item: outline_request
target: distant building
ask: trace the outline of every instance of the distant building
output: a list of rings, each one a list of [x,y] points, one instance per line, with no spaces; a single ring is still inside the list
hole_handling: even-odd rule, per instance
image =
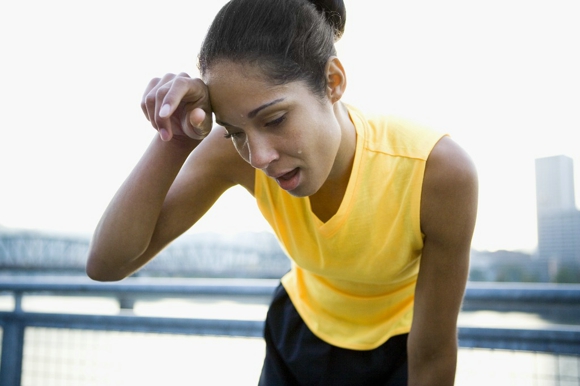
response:
[[[574,186],[573,162],[571,158],[562,155],[536,159],[536,183],[538,234],[538,254],[541,260],[549,261],[552,266],[559,266],[573,264],[580,264],[580,212],[576,209]]]
[[[536,159],[535,165],[536,173],[536,179],[537,209],[539,214],[550,213],[556,213],[576,211],[574,184],[573,160],[566,156],[562,155]]]
[[[471,255],[469,280],[474,281],[501,282],[544,282],[550,280],[545,269],[546,264],[541,262],[534,258],[529,254],[524,252],[500,250],[498,251],[482,251],[472,250]]]

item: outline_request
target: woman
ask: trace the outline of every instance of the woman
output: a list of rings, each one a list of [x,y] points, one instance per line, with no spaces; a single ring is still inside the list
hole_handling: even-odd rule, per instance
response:
[[[201,79],[169,74],[149,82],[141,107],[158,134],[105,212],[95,232],[87,265],[87,274],[95,280],[120,280],[138,270],[174,239],[191,227],[230,186],[241,185],[254,195],[260,209],[293,262],[293,269],[283,278],[268,313],[265,332],[267,350],[260,385],[404,385],[446,385],[454,383],[457,349],[456,324],[468,272],[469,249],[476,215],[477,183],[474,168],[467,155],[449,137],[393,117],[369,117],[340,101],[347,85],[345,72],[333,46],[344,30],[345,10],[341,1],[273,0],[231,0],[216,16],[199,53]],[[212,129],[212,116],[220,126]]]

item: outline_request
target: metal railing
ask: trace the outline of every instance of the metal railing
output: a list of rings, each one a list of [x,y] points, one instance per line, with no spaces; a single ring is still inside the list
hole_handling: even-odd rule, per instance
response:
[[[28,312],[22,309],[22,297],[26,294],[65,294],[79,296],[97,295],[117,298],[122,308],[130,308],[136,298],[214,296],[223,298],[256,297],[267,302],[277,284],[278,280],[246,279],[172,279],[130,278],[116,283],[98,283],[83,277],[10,277],[0,277],[0,293],[12,293],[14,298],[14,310],[0,312],[0,324],[2,328],[2,347],[0,363],[0,386],[20,385],[21,381],[25,330],[29,327],[43,327],[63,329],[145,332],[246,337],[262,337],[263,321],[241,320],[175,318],[139,316],[125,312],[115,315],[94,315]],[[483,283],[469,283],[465,296],[464,309],[532,309],[540,306],[573,313],[580,313],[580,285],[538,285]],[[521,329],[462,327],[458,330],[460,347],[519,350],[580,355],[580,326],[554,326],[547,329]]]

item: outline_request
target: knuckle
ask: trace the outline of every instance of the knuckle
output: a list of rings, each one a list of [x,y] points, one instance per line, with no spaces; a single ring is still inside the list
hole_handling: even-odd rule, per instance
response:
[[[166,92],[167,94],[168,87],[167,85],[163,85],[156,89],[152,95],[154,98],[157,97],[164,95]]]
[[[200,87],[205,88],[206,86],[204,82],[200,79],[198,78],[194,78],[196,79],[190,79],[191,84]]]
[[[161,82],[166,83],[172,79],[175,78],[175,74],[171,73],[167,73],[161,78]]]
[[[192,78],[186,77],[177,77],[174,80],[174,82],[177,86],[182,87],[187,87],[190,85],[191,79]]]
[[[145,104],[149,106],[154,104],[156,100],[157,92],[156,90],[155,92],[151,92],[146,95],[144,99],[145,103]]]
[[[155,87],[161,80],[162,79],[157,77],[152,79],[151,79],[149,83],[148,84],[148,88],[150,89]]]
[[[150,80],[143,94],[143,100],[147,94],[148,94],[159,84],[160,78],[154,78]]]

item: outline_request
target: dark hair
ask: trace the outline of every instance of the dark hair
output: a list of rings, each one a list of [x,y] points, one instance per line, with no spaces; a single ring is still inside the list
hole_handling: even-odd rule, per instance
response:
[[[337,53],[334,44],[343,34],[346,18],[346,10],[342,0],[311,1],[305,0],[231,0],[219,11],[209,29],[199,54],[199,68],[202,75],[215,63],[221,60],[231,60],[237,62],[247,62],[259,66],[267,77],[276,84],[284,84],[295,81],[305,81],[315,94],[324,95],[326,86],[325,69],[329,58]]]

